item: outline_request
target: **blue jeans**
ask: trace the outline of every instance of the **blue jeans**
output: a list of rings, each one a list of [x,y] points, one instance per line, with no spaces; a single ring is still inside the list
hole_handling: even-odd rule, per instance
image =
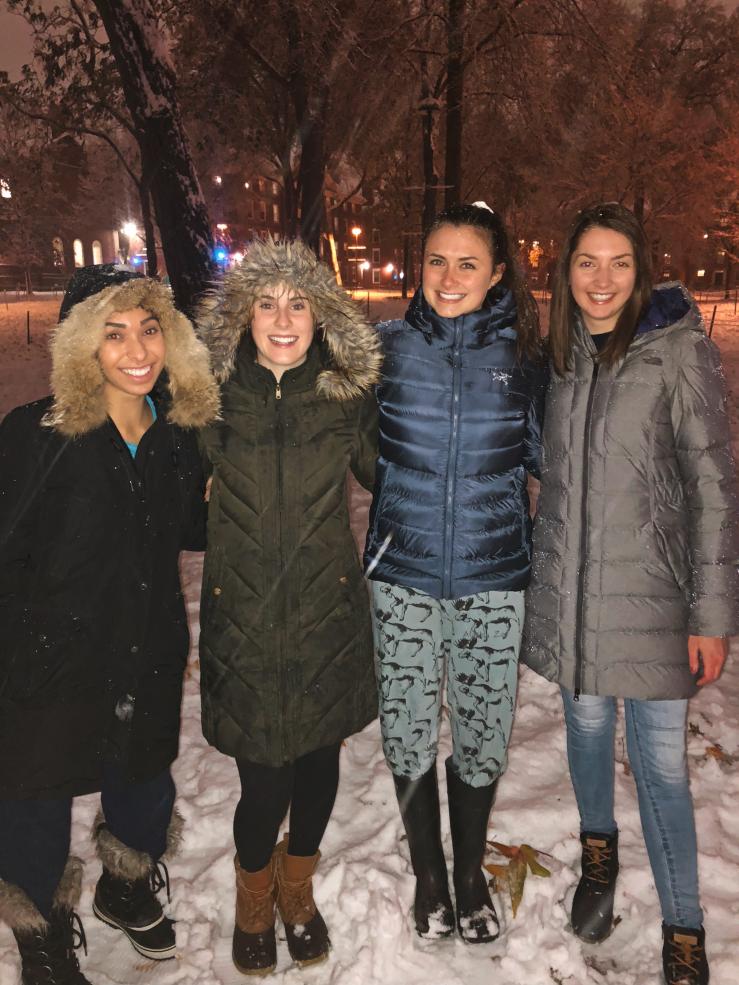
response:
[[[695,823],[687,769],[686,736],[687,700],[655,701],[624,699],[628,756],[636,784],[643,833],[665,923],[685,927],[701,927],[703,919],[699,901]],[[580,814],[582,831],[610,834],[617,830],[614,814],[614,785],[616,698],[581,695],[576,703],[571,692],[562,688],[570,772]]]
[[[53,898],[65,868],[70,848],[72,797],[55,799],[0,800],[0,880],[21,888],[44,917],[48,918],[51,912]],[[105,769],[102,781],[101,804],[109,831],[127,847],[148,853],[155,862],[166,850],[168,829],[175,801],[175,786],[168,769],[150,780],[138,783],[128,782],[118,767],[110,766]]]

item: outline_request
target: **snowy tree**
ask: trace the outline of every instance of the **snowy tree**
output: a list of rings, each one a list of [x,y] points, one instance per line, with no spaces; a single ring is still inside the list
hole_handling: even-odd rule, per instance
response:
[[[176,88],[176,76],[164,35],[151,0],[94,0],[109,40],[140,150],[143,180],[151,193],[170,280],[177,302],[183,310],[191,312],[198,299],[214,277],[215,269],[212,257],[212,238],[206,207],[192,161],[180,114]]]

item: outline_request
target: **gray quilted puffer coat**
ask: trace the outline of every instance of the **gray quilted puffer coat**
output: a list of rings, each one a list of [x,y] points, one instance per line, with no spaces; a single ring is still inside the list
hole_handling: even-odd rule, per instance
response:
[[[548,395],[543,441],[542,487],[535,524],[532,580],[527,595],[522,660],[543,676],[581,693],[643,699],[689,698],[697,690],[687,656],[687,635],[722,636],[739,630],[739,513],[726,403],[726,389],[717,348],[705,335],[699,312],[680,284],[658,286],[625,358],[614,367],[596,366],[593,341],[580,323],[576,326],[573,369],[562,378],[553,373]]]

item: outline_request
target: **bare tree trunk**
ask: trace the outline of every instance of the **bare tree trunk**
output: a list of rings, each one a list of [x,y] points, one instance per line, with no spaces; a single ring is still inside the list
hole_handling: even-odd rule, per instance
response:
[[[435,169],[433,137],[433,130],[434,124],[433,115],[437,107],[434,99],[432,98],[428,81],[426,55],[421,55],[421,87],[419,109],[422,114],[422,125],[421,129],[422,145],[423,181],[422,228],[425,233],[436,213],[436,194],[438,179]]]
[[[142,171],[151,177],[150,189],[168,272],[178,307],[191,314],[198,298],[215,276],[216,271],[212,256],[212,236],[205,203],[189,151],[180,115],[176,93],[174,71],[164,51],[151,0],[94,0],[103,21],[120,76],[126,100],[134,125],[142,159]]]
[[[461,201],[462,187],[463,94],[464,80],[463,48],[464,44],[464,0],[448,0],[448,46],[446,100],[445,194],[444,198],[445,209]]]
[[[139,190],[139,194],[142,222],[144,230],[147,259],[147,275],[155,279],[158,274],[158,260],[157,256],[155,230],[151,212],[151,198],[147,180],[142,180]]]
[[[321,97],[315,110],[309,113],[301,128],[301,140],[302,148],[299,177],[300,188],[301,216],[300,226],[302,239],[318,254],[323,223],[324,211],[323,189],[326,165],[325,154],[324,113],[325,100]]]
[[[634,214],[639,222],[643,224],[644,219],[645,199],[644,185],[642,180],[638,180],[634,196],[634,206],[633,208]]]

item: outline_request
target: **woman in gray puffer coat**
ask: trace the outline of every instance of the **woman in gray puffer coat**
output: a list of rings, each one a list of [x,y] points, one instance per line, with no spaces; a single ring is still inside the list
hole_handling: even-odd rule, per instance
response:
[[[522,659],[537,672],[561,685],[566,719],[569,766],[581,817],[582,875],[572,904],[573,931],[584,940],[597,943],[611,933],[619,837],[614,816],[614,736],[617,698],[624,698],[628,752],[637,787],[643,831],[663,914],[663,963],[666,985],[703,985],[709,981],[698,889],[695,825],[688,781],[685,737],[687,699],[719,676],[728,650],[726,637],[739,629],[737,498],[726,408],[726,392],[717,349],[705,334],[697,307],[680,284],[665,284],[652,291],[649,249],[639,222],[626,208],[611,203],[579,212],[560,257],[552,302],[550,345],[554,373],[547,398],[541,492],[535,525],[532,580],[527,595]]]

